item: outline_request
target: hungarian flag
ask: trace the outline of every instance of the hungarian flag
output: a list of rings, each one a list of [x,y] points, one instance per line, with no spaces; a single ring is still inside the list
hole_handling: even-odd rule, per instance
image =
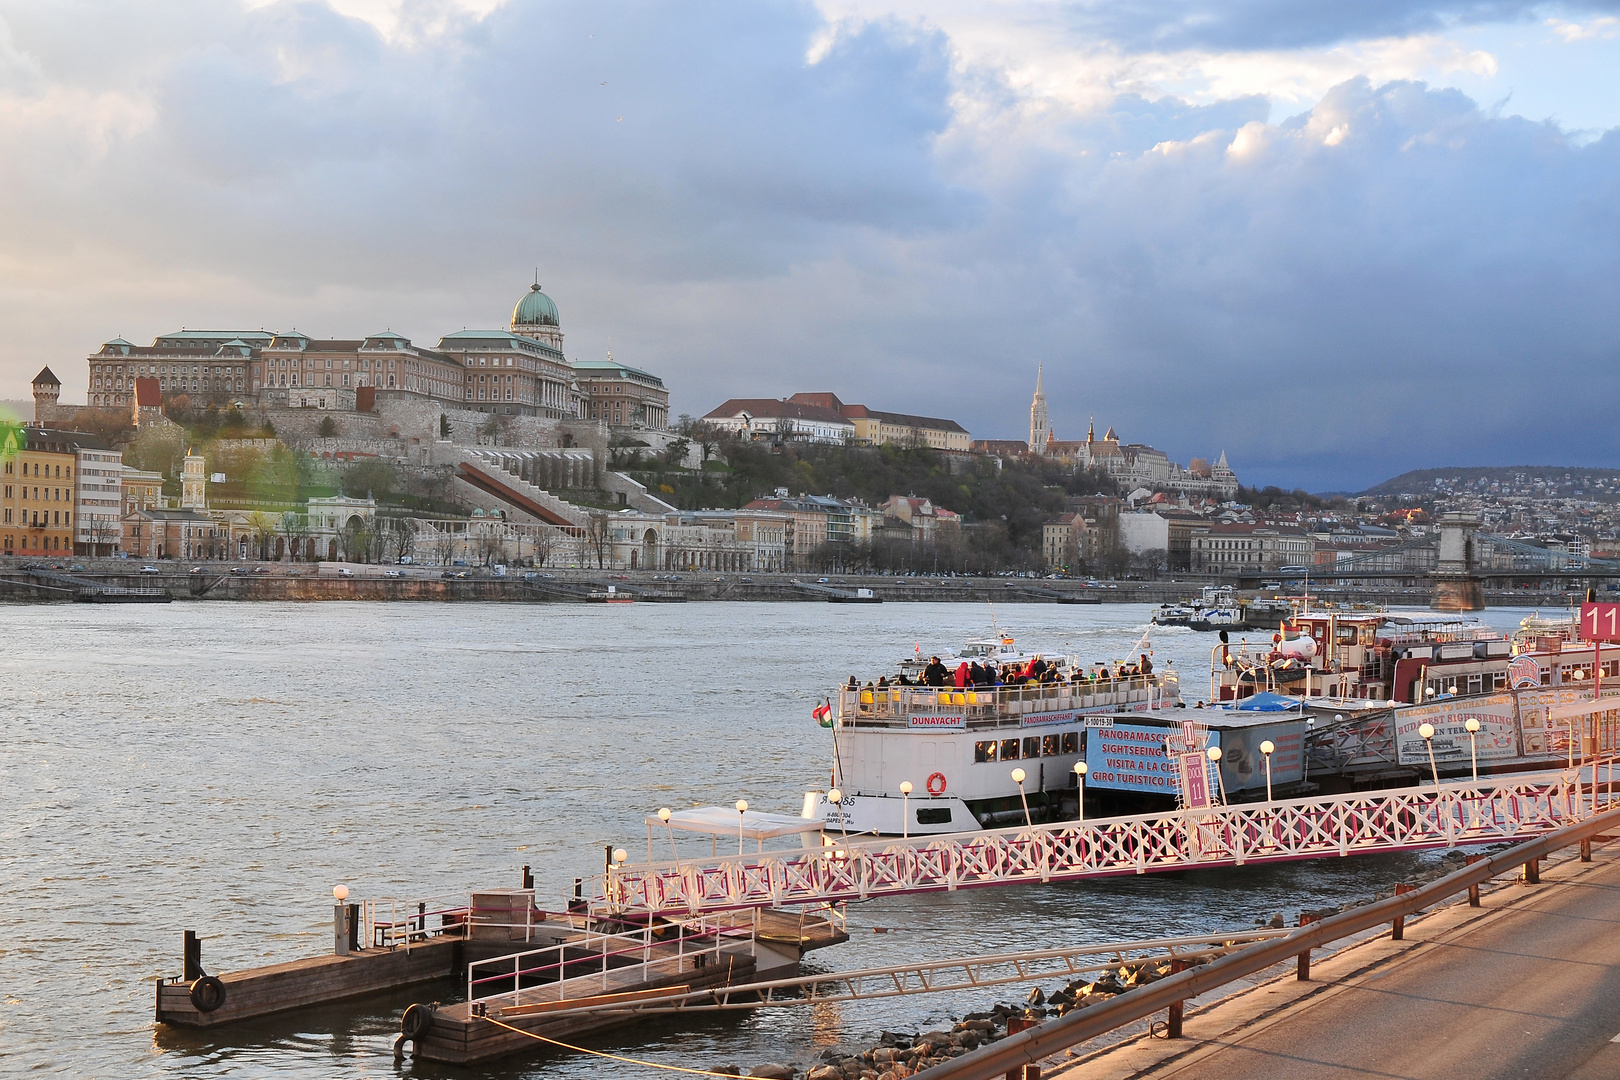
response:
[[[833,727],[832,711],[829,702],[825,701],[812,709],[812,716],[821,727],[828,728]]]

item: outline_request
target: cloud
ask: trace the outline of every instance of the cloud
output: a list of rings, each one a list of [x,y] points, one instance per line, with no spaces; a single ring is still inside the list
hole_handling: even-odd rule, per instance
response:
[[[1009,5],[931,11],[689,3],[298,2],[48,5],[0,0],[0,367],[13,394],[46,362],[82,395],[83,355],[114,333],[139,341],[183,324],[282,327],[349,335],[391,326],[425,342],[467,325],[500,325],[536,266],[562,311],[570,356],[614,355],[665,376],[679,411],[701,412],[728,396],[829,389],[876,406],[954,416],[983,436],[1020,434],[1038,361],[1060,435],[1078,435],[1090,414],[1181,459],[1226,450],[1245,480],[1351,488],[1421,464],[1507,460],[1529,443],[1541,458],[1610,463],[1620,439],[1568,422],[1572,404],[1614,393],[1619,135],[1576,140],[1554,125],[1487,113],[1465,95],[1409,77],[1416,69],[1487,62],[1445,36],[1461,19],[1530,19],[1529,9],[1378,4],[1367,8]]]

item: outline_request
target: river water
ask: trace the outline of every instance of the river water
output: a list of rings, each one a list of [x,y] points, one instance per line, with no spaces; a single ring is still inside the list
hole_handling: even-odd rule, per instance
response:
[[[815,700],[854,673],[873,678],[916,647],[940,652],[988,629],[991,614],[979,605],[758,603],[602,606],[395,603],[253,604],[178,602],[167,606],[10,605],[0,608],[20,633],[0,658],[5,741],[0,742],[0,905],[11,926],[0,942],[0,1076],[326,1077],[337,1076],[631,1077],[651,1070],[598,1059],[537,1054],[466,1072],[391,1061],[400,1008],[446,989],[293,1013],[207,1035],[156,1028],[152,1021],[153,980],[180,973],[182,930],[202,933],[204,968],[220,972],[319,954],[330,948],[331,886],[343,881],[357,897],[430,895],[520,884],[521,865],[532,865],[544,906],[560,907],[574,877],[599,871],[604,844],[645,850],[644,815],[657,807],[749,802],[755,809],[797,813],[805,789],[825,785],[830,736],[809,717]],[[1270,867],[889,899],[850,908],[851,941],[807,958],[826,970],[1087,941],[1248,928],[1273,914],[1360,898],[1396,880],[1424,857],[1383,856]],[[829,1045],[870,1046],[882,1029],[920,1031],[1021,993],[1011,989],[648,1024],[592,1041],[597,1048],[688,1066],[810,1060]],[[1128,657],[1147,624],[1147,606],[1002,605],[993,614],[1022,644],[1095,662]],[[1189,701],[1206,695],[1211,636],[1173,628],[1154,632],[1155,664],[1174,663]],[[1506,629],[1526,613],[1493,608],[1487,620]]]

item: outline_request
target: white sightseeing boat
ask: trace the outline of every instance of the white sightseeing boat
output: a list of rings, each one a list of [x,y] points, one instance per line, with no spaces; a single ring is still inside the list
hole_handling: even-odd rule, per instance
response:
[[[1059,658],[1066,681],[958,688],[897,685],[844,688],[828,703],[832,728],[833,769],[831,790],[806,793],[803,816],[825,821],[828,830],[888,835],[948,833],[1022,822],[1025,802],[1034,821],[1073,815],[1077,786],[1073,768],[1080,759],[1081,733],[1087,726],[1112,726],[1112,715],[1180,707],[1179,681],[1174,670],[1075,682],[1067,658]],[[978,657],[999,664],[1033,660],[1037,654],[1016,652],[1012,638],[997,636],[994,649]],[[1012,778],[1013,769],[1024,770],[1023,792]],[[965,650],[946,666],[973,659]],[[972,642],[969,650],[993,642]]]

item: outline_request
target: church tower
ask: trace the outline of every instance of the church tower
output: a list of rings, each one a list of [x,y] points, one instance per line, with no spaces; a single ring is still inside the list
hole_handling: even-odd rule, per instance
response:
[[[1047,405],[1043,385],[1043,367],[1038,365],[1037,383],[1030,412],[1030,423],[1029,446],[1030,452],[1035,455],[1042,455],[1046,453],[1051,431],[1049,423]]]

